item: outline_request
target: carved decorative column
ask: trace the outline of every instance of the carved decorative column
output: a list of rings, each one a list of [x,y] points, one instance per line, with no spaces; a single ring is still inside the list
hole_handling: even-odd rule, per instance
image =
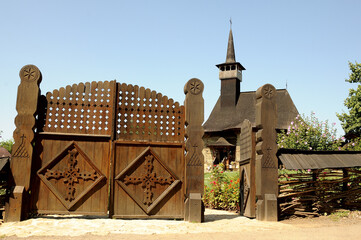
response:
[[[193,222],[199,222],[203,221],[203,204],[201,199],[204,191],[204,157],[202,153],[203,147],[203,141],[202,139],[204,132],[202,125],[204,118],[204,100],[202,95],[204,87],[203,83],[199,79],[193,78],[186,83],[184,88],[184,92],[186,96],[184,105],[185,107],[186,129],[185,133],[186,137],[186,142],[185,146],[186,150],[185,162],[186,180],[185,178],[186,190],[185,215],[185,220]]]
[[[256,185],[257,207],[256,216],[257,220],[274,221],[278,220],[277,200],[278,194],[278,161],[276,156],[277,148],[276,139],[277,135],[276,130],[277,118],[276,91],[275,87],[267,83],[256,91],[256,126],[259,130],[256,134]]]
[[[41,73],[37,67],[33,65],[26,65],[21,69],[19,74],[21,81],[18,88],[16,108],[18,113],[15,119],[16,128],[13,134],[15,143],[12,149],[11,172],[15,187],[10,197],[6,213],[6,221],[19,221],[26,217],[26,211],[28,202],[26,198],[26,194],[30,187],[31,169],[33,149],[32,143],[34,136],[35,117],[34,116],[37,110],[38,99],[40,90],[39,89],[39,85],[42,79]]]

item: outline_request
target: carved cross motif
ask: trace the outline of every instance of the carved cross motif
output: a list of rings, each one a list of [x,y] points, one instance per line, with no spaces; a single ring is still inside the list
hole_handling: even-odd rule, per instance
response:
[[[145,188],[144,193],[143,203],[149,207],[152,203],[152,188],[155,188],[156,184],[171,184],[174,182],[174,178],[171,176],[167,178],[161,177],[157,177],[155,172],[153,172],[153,167],[154,169],[153,163],[154,157],[153,155],[149,155],[145,157],[145,158],[143,175],[139,177],[133,177],[125,176],[124,179],[124,183],[127,184],[137,184],[141,183],[143,188]]]
[[[57,179],[63,179],[63,181],[67,186],[67,193],[65,199],[66,200],[71,202],[71,201],[75,199],[74,194],[76,189],[74,185],[77,183],[79,183],[79,179],[88,180],[93,180],[93,181],[98,178],[97,173],[94,169],[94,173],[84,172],[80,172],[79,168],[77,166],[76,168],[77,161],[76,159],[77,155],[77,151],[78,150],[74,149],[68,151],[69,155],[68,161],[67,162],[67,166],[69,166],[62,171],[56,170],[54,171],[47,169],[47,172],[44,174],[46,179],[48,179],[48,180],[52,178]]]

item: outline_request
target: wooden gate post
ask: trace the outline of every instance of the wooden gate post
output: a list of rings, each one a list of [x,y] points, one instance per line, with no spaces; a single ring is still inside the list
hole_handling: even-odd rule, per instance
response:
[[[204,218],[204,210],[203,203],[201,199],[204,191],[204,157],[202,153],[203,145],[203,141],[202,139],[204,132],[202,125],[204,118],[204,100],[202,96],[204,85],[199,79],[193,78],[186,83],[184,88],[184,92],[186,96],[184,104],[185,108],[185,115],[186,129],[185,134],[186,138],[185,149],[186,147],[185,166],[185,175],[186,177],[185,182],[186,186],[185,191],[186,191],[185,210],[185,220],[192,222],[202,222]]]
[[[277,114],[276,95],[277,93],[275,87],[267,83],[256,91],[256,126],[259,130],[256,134],[256,190],[257,202],[256,219],[268,221],[278,221],[278,207],[277,203],[278,189],[278,160],[276,156],[277,148],[276,140],[277,134],[276,135]]]
[[[19,221],[26,218],[29,202],[27,196],[28,191],[30,187],[31,168],[33,149],[32,141],[34,137],[34,133],[33,129],[35,125],[35,119],[34,114],[36,113],[39,94],[39,85],[42,79],[41,73],[37,67],[33,65],[26,65],[21,69],[19,74],[21,82],[18,88],[16,108],[18,114],[15,119],[16,128],[13,135],[15,143],[12,149],[11,165],[10,163],[12,177],[14,182],[15,188],[10,196],[9,202],[7,203],[5,221]]]

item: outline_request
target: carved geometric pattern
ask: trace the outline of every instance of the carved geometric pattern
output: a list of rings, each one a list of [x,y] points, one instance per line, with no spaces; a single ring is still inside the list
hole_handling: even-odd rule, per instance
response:
[[[29,156],[29,155],[26,149],[25,145],[26,141],[25,143],[26,136],[23,134],[21,137],[21,142],[19,146],[15,151],[13,155],[13,157],[26,158],[30,157]]]
[[[187,166],[202,166],[202,164],[201,160],[198,155],[196,151],[197,149],[198,148],[194,148],[193,151],[192,157],[191,158],[187,164]]]
[[[155,172],[153,172],[154,168],[153,164],[154,156],[152,155],[147,155],[149,156],[145,156],[144,169],[145,170],[142,176],[138,177],[133,177],[125,176],[123,181],[126,185],[131,184],[137,184],[141,183],[143,188],[145,188],[144,193],[143,203],[148,206],[150,206],[153,202],[152,198],[152,194],[151,190],[156,187],[156,184],[162,184],[162,185],[166,184],[171,185],[174,181],[173,177],[171,176],[167,178],[161,177],[157,177]]]
[[[174,141],[179,142],[184,140],[184,135],[183,131],[184,127],[184,107],[172,99],[168,99],[168,97],[145,88],[136,85],[118,84],[116,119],[116,138],[123,140],[141,140],[146,139],[154,141]]]
[[[67,151],[69,152],[68,162],[67,163],[68,167],[61,171],[57,170],[53,171],[53,170],[46,169],[45,178],[49,180],[50,179],[52,178],[57,179],[63,179],[63,181],[67,186],[67,193],[65,199],[66,200],[71,202],[71,201],[75,199],[74,194],[76,190],[74,184],[79,183],[79,179],[87,180],[91,180],[95,181],[95,180],[98,176],[96,171],[95,170],[91,173],[87,172],[80,172],[79,168],[77,166],[76,168],[77,162],[76,158],[78,153],[76,149],[75,149]]]
[[[47,110],[44,131],[49,132],[77,133],[90,134],[99,134],[110,135],[112,131],[111,129],[112,123],[112,107],[114,95],[113,83],[108,81],[103,82],[81,83],[67,86],[46,94],[47,104]]]
[[[105,177],[75,142],[72,142],[53,159],[38,171],[38,176],[60,201],[63,204],[65,208],[69,210],[78,202]],[[59,169],[58,165],[64,161],[66,162],[67,167]],[[81,170],[77,165],[81,160],[81,165],[89,170],[87,171]],[[83,187],[83,191],[77,190],[81,184]]]
[[[143,152],[124,169],[121,173],[116,176],[115,180],[119,185],[134,201],[145,213],[149,215],[152,210],[180,183],[180,181],[176,175],[164,164],[150,147],[147,147]],[[161,185],[170,185],[155,199],[153,199],[153,194],[152,190],[156,188],[158,184]],[[140,184],[144,188],[142,200],[131,190],[132,188],[130,185],[134,186]],[[168,176],[159,176],[158,177],[159,173],[155,172],[154,165],[154,161],[157,161],[162,168],[168,173]],[[133,176],[133,174],[139,167],[140,169],[143,162],[143,173],[139,176]]]
[[[264,96],[269,99],[273,97],[275,93],[275,91],[274,87],[270,86],[272,85],[266,84],[263,89]]]
[[[190,80],[189,81],[186,86],[186,90],[188,93],[188,91],[194,95],[197,95],[201,93],[202,92],[203,92],[204,87],[203,83],[198,79],[194,78]]]
[[[29,69],[25,69],[24,72],[24,78],[28,80],[33,80],[35,75],[35,71],[31,68],[27,68]]]
[[[23,80],[30,82],[34,81],[38,81],[40,78],[40,72],[38,68],[36,66],[32,65],[25,65],[20,71],[20,78]]]
[[[271,157],[271,150],[273,150],[269,147],[265,150],[267,150],[265,154],[264,152],[264,161],[262,163],[262,168],[276,168],[276,166],[272,158]]]

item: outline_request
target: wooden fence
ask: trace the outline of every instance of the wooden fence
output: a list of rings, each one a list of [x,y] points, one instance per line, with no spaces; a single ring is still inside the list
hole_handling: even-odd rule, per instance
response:
[[[293,170],[279,170],[279,191],[278,202],[280,209],[280,218],[286,218],[293,215],[300,216],[317,216],[324,213],[329,213],[337,209],[360,209],[361,205],[361,168],[344,168],[340,169]]]

